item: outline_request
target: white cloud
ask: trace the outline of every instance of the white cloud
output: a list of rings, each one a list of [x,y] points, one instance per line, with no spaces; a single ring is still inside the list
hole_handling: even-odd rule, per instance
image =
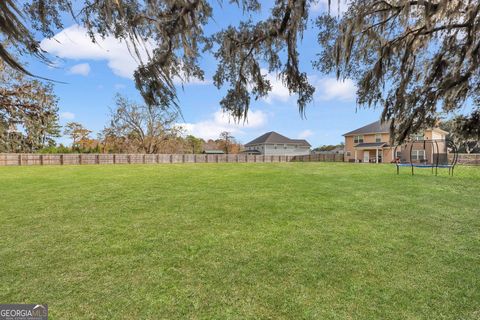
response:
[[[330,100],[351,101],[355,101],[357,88],[356,88],[355,84],[351,79],[347,79],[343,81],[339,80],[335,78],[323,78],[318,80],[313,79],[313,82],[316,88],[316,97],[322,100]]]
[[[263,99],[268,103],[271,104],[275,101],[279,101],[284,102],[288,101],[290,97],[290,93],[287,87],[284,86],[281,79],[276,75],[268,73],[267,69],[263,69],[261,70],[262,74],[267,74],[266,77],[269,81],[271,85],[271,91],[267,94],[269,95]]]
[[[93,43],[91,39],[87,34],[87,30],[76,24],[62,30],[52,38],[46,38],[41,41],[41,48],[52,54],[65,59],[86,60],[107,61],[107,65],[112,71],[116,75],[124,78],[133,79],[133,74],[139,64],[138,58],[130,53],[128,44],[119,40],[112,36],[108,36],[104,38],[97,34],[95,34],[97,43]],[[139,51],[142,61],[147,61],[148,53],[153,51],[153,44],[146,42],[144,49]],[[199,79],[188,79],[188,84],[209,84],[211,81],[203,81]],[[181,84],[180,79],[174,79],[175,84]]]
[[[222,131],[226,131],[230,132],[234,135],[243,134],[245,129],[262,127],[266,123],[267,115],[263,112],[259,110],[257,111],[249,111],[247,121],[241,121],[238,123],[233,120],[229,115],[220,110],[211,115],[210,119],[194,123],[182,123],[178,125],[181,126],[185,129],[187,133],[205,139],[217,139]]]
[[[79,25],[73,25],[56,34],[53,38],[41,40],[41,47],[50,53],[56,55],[61,58],[70,59],[106,60],[109,67],[116,75],[127,78],[132,78],[133,72],[136,68],[138,64],[128,50],[126,43],[123,43],[111,36],[102,39],[99,35],[97,38],[97,43],[93,43],[87,34],[87,30]]]
[[[90,73],[90,65],[87,63],[83,63],[72,66],[69,70],[69,73],[74,74],[86,76]]]
[[[337,15],[339,12],[339,8],[340,10],[340,14],[342,14],[347,10],[350,0],[340,0],[340,5],[339,7],[338,0],[330,0],[330,13],[333,15]],[[317,0],[312,3],[311,10],[314,12],[328,12],[329,8],[328,4],[329,0]]]
[[[127,85],[118,83],[114,85],[114,88],[118,90],[124,89],[127,87],[125,86]]]
[[[69,120],[73,120],[75,118],[75,114],[71,112],[63,112],[60,114],[60,118],[62,119]]]
[[[311,130],[307,129],[308,130],[305,130],[299,133],[298,136],[299,139],[305,139],[312,136],[315,133]]]

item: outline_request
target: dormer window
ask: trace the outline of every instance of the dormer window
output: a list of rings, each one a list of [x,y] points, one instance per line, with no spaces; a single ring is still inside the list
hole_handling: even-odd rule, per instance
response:
[[[354,136],[354,143],[363,143],[364,141],[364,136],[362,135],[356,135],[358,136]]]
[[[412,139],[416,141],[423,140],[424,140],[424,136],[422,132],[421,134],[414,134],[412,138]]]

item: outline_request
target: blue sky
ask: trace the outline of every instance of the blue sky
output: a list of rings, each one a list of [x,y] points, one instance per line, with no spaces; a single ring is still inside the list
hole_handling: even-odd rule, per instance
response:
[[[379,119],[380,110],[364,109],[357,109],[355,102],[355,87],[352,81],[338,82],[333,75],[323,75],[312,68],[311,63],[320,49],[316,41],[317,31],[311,22],[300,45],[300,51],[303,70],[308,74],[316,88],[315,100],[306,109],[306,120],[300,117],[294,96],[289,96],[288,92],[274,74],[268,75],[274,88],[268,98],[252,102],[248,124],[235,124],[222,114],[219,104],[226,88],[219,90],[213,85],[211,79],[216,67],[215,58],[206,55],[201,62],[206,74],[205,82],[193,81],[177,91],[184,118],[178,122],[184,126],[187,132],[206,139],[217,138],[221,131],[231,131],[240,142],[244,143],[268,131],[276,131],[292,138],[305,138],[314,146],[339,143],[343,140],[342,134]],[[108,121],[109,108],[113,107],[114,97],[117,92],[137,100],[142,101],[132,82],[132,73],[136,66],[136,62],[130,55],[125,45],[112,38],[101,40],[96,45],[90,42],[83,29],[68,18],[65,18],[65,29],[58,31],[54,39],[44,39],[41,46],[50,53],[50,58],[57,66],[53,68],[34,60],[28,60],[30,70],[38,75],[67,83],[55,85],[55,91],[60,100],[61,125],[71,120],[79,122],[95,133],[100,132]],[[222,8],[214,6],[215,21],[206,28],[207,34],[242,18],[242,11],[233,5],[224,4]],[[324,10],[327,0],[321,0],[313,10],[316,15]],[[268,15],[268,9],[264,8],[261,14]],[[58,141],[69,143],[63,138]]]

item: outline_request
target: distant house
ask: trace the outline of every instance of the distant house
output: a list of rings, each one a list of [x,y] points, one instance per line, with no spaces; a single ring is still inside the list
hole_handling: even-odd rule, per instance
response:
[[[261,136],[245,144],[245,153],[251,154],[268,155],[306,155],[310,154],[310,149],[311,145],[307,141],[303,139],[291,139],[273,131],[264,134]]]
[[[389,144],[390,138],[389,130],[390,126],[389,122],[383,123],[376,121],[360,128],[344,134],[345,140],[345,149],[344,160],[350,162],[369,162],[376,163],[393,161],[398,158],[405,158],[405,153],[402,157],[402,146],[396,148],[396,155],[393,154],[395,147]],[[444,140],[448,132],[436,127],[428,129],[416,135],[412,136],[412,140]],[[425,150],[414,150],[412,156],[413,160],[423,160],[429,157]]]

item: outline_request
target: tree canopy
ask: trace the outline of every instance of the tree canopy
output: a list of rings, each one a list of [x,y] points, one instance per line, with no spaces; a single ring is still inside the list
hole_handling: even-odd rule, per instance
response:
[[[61,18],[62,14],[68,13],[85,26],[94,42],[96,34],[102,36],[113,35],[129,44],[131,51],[138,59],[140,64],[134,75],[136,86],[147,104],[179,108],[173,78],[185,81],[193,77],[203,79],[204,73],[199,64],[199,59],[203,52],[208,51],[218,59],[218,67],[213,81],[218,87],[229,85],[228,92],[221,102],[222,107],[238,119],[247,117],[251,96],[256,98],[266,95],[271,87],[265,73],[261,73],[261,66],[266,63],[269,71],[277,71],[290,92],[298,94],[298,104],[302,112],[312,97],[314,89],[308,82],[306,73],[300,70],[297,43],[307,23],[309,2],[303,0],[277,1],[273,7],[269,18],[253,23],[250,19],[212,34],[205,34],[205,25],[214,19],[209,1],[203,0],[83,0],[79,13],[73,12],[71,0],[26,0],[23,10],[18,9],[14,0],[7,0],[0,4],[0,12],[4,17],[0,26],[0,31],[10,37],[21,53],[31,53],[45,60],[45,56],[30,29],[41,32],[44,36],[53,36],[55,28],[63,27]],[[257,0],[229,0],[245,12],[258,13],[261,7]],[[25,70],[22,65],[0,44],[0,57],[16,69]],[[153,47],[154,51],[146,50],[146,46]]]
[[[110,123],[103,131],[102,135],[105,142],[110,144],[117,150],[127,150],[131,151],[151,154],[160,152],[166,149],[166,145],[174,143],[177,138],[179,138],[183,129],[175,125],[178,114],[165,110],[158,106],[154,106],[138,104],[120,95],[116,95],[116,107],[112,110]]]
[[[24,73],[12,68],[0,59],[0,152],[32,152],[54,144],[54,138],[60,137],[60,127],[58,123],[59,118],[58,113],[57,98],[53,92],[53,88],[51,84],[45,84],[40,81],[26,77]]]
[[[139,66],[134,75],[136,85],[147,105],[156,105],[165,108],[179,108],[174,79],[185,81],[192,77],[203,79],[204,73],[198,61],[206,51],[213,54],[218,63],[213,82],[218,87],[228,86],[227,93],[219,104],[237,119],[246,119],[251,99],[266,96],[272,88],[263,69],[278,73],[284,85],[296,96],[299,110],[302,116],[315,91],[305,72],[301,70],[298,44],[308,24],[311,7],[317,0],[279,0],[274,2],[268,16],[253,20],[251,15],[260,12],[261,4],[256,0],[229,0],[244,10],[243,20],[213,34],[206,34],[205,27],[215,19],[210,2],[206,0],[85,0],[76,2],[81,8],[74,12],[71,0],[26,0],[23,8],[18,8],[14,0],[5,0],[0,3],[0,30],[15,46],[19,52],[37,55],[41,60],[46,58],[34,36],[35,30],[46,36],[53,36],[55,28],[63,28],[61,16],[67,12],[86,28],[91,37],[113,35],[129,44],[131,51],[139,60]],[[358,105],[383,107],[382,120],[393,120],[391,130],[395,139],[401,141],[417,130],[435,123],[440,110],[449,113],[459,109],[467,101],[479,109],[480,2],[470,0],[345,0],[349,8],[342,16],[324,15],[316,20],[319,31],[319,58],[315,64],[320,71],[327,73],[335,72],[340,79],[353,78],[358,84]],[[13,68],[29,73],[4,46],[0,44],[0,57]]]
[[[328,15],[318,18],[317,23],[320,30],[319,40],[322,50],[316,65],[322,72],[335,72],[340,79],[351,78],[356,80],[358,86],[357,101],[360,105],[377,106],[383,107],[382,120],[392,120],[391,129],[395,140],[402,141],[411,134],[427,126],[436,125],[440,112],[451,113],[462,108],[466,102],[471,102],[474,107],[470,119],[475,120],[474,114],[480,107],[480,1],[442,0],[352,0],[348,10],[340,19]],[[480,126],[479,122],[472,121],[469,125]]]

